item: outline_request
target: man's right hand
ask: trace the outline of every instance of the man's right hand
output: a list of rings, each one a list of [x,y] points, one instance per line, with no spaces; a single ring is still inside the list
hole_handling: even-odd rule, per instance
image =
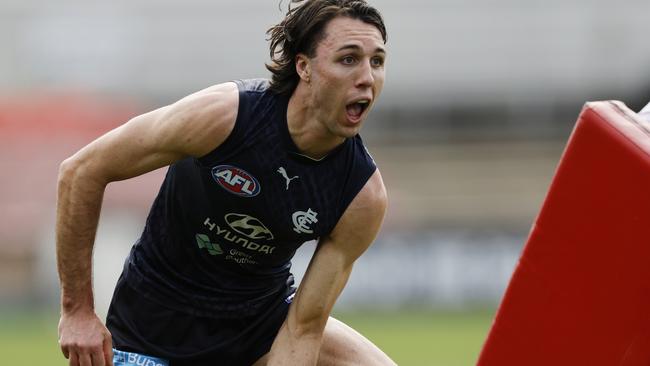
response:
[[[62,314],[60,320],[58,329],[59,337],[59,344],[64,355],[69,361],[69,366],[113,366],[113,358],[111,334],[94,312],[88,311],[86,312],[76,312],[72,314]]]

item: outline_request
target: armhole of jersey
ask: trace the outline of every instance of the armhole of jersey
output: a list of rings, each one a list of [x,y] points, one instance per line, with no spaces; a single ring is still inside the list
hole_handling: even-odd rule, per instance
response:
[[[352,164],[347,182],[346,182],[344,191],[339,204],[339,208],[338,217],[334,225],[336,225],[351,203],[367,183],[370,178],[375,172],[377,169],[376,163],[363,143],[361,137],[357,135],[353,142],[355,151]],[[355,150],[361,150],[358,152]]]
[[[230,133],[222,143],[214,149],[205,155],[195,159],[195,161],[201,165],[209,165],[216,157],[227,153],[229,149],[240,144],[245,134],[245,130],[244,121],[248,120],[247,115],[245,115],[249,110],[246,105],[248,101],[246,97],[246,87],[244,81],[240,80],[232,80],[237,85],[238,91],[238,110],[236,120],[232,130]]]

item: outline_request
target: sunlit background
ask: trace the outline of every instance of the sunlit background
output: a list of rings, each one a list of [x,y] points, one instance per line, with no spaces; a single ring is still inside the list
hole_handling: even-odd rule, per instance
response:
[[[404,1],[374,0],[388,24],[387,84],[362,134],[384,176],[391,200],[387,217],[377,241],[359,261],[334,313],[375,341],[401,365],[472,365],[475,361],[495,311],[547,189],[577,114],[586,100],[618,99],[637,111],[650,97],[650,50],[647,25],[650,3],[646,0],[616,2],[597,0],[420,0]],[[0,354],[14,356],[11,365],[65,365],[56,345],[58,298],[54,235],[56,180],[59,162],[95,138],[136,115],[174,101],[194,91],[231,79],[269,76],[263,64],[269,60],[265,29],[282,19],[288,0],[279,8],[278,0],[206,1],[135,0],[114,2],[5,0],[0,5],[0,243]],[[104,315],[124,258],[141,231],[149,207],[165,172],[160,170],[129,181],[110,184],[107,191],[95,248],[95,289],[98,314]],[[293,264],[299,278],[314,248],[313,242],[300,250]]]

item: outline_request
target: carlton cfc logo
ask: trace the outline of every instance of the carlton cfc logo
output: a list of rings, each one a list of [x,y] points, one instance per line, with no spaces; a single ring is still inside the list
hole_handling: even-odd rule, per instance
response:
[[[259,194],[261,190],[261,187],[257,179],[242,169],[228,165],[222,165],[212,168],[212,175],[214,179],[221,187],[234,194],[245,197],[253,197]]]

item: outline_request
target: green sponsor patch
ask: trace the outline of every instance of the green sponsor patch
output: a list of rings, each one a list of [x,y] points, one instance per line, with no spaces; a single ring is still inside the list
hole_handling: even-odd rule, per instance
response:
[[[199,248],[203,249],[207,249],[208,253],[212,255],[219,255],[223,254],[223,251],[219,245],[215,243],[211,243],[209,238],[207,235],[203,234],[196,234],[196,241]]]

